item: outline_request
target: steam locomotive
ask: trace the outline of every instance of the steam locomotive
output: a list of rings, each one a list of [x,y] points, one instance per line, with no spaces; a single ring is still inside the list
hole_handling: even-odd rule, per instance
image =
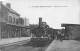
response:
[[[53,35],[49,34],[48,33],[47,28],[45,31],[44,28],[40,27],[39,27],[34,29],[33,28],[32,33],[34,33],[35,37],[34,35],[31,39],[31,43],[33,46],[42,47],[40,46],[45,46],[49,44],[50,44],[53,39],[50,37]]]

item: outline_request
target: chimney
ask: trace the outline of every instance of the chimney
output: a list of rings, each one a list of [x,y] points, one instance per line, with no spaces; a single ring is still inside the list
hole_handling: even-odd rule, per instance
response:
[[[42,18],[40,16],[39,21],[39,26],[43,25],[42,24]]]
[[[2,4],[2,1],[0,1],[0,4]]]
[[[5,5],[9,8],[11,8],[11,5],[12,4],[8,3]]]

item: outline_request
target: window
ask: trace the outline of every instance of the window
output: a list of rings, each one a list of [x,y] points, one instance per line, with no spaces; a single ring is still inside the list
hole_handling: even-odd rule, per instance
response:
[[[13,23],[17,22],[16,21],[14,17],[13,19]]]
[[[12,18],[13,17],[9,16],[9,23],[12,23]]]

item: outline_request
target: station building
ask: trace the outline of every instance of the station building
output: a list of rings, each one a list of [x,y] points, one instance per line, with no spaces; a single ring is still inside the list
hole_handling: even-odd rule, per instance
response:
[[[80,24],[70,24],[64,23],[66,24],[61,24],[62,27],[65,27],[65,29],[64,33],[68,39],[75,40],[80,40]]]
[[[24,20],[21,16],[20,18],[20,14],[16,12],[16,11],[11,8],[11,4],[10,3],[6,3],[6,5],[3,4],[1,0],[0,5],[0,38],[11,38],[16,37],[20,37],[24,36],[22,37],[27,36],[31,33],[29,33],[30,31],[29,27],[29,23],[26,24],[25,22],[29,20]]]

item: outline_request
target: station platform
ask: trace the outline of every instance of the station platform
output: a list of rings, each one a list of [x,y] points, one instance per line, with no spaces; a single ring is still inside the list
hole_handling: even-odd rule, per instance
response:
[[[26,43],[30,41],[31,38],[29,37],[21,37],[17,38],[13,38],[3,39],[0,40],[0,48],[3,47],[13,45],[21,45]]]
[[[62,40],[64,41],[57,40],[53,40],[51,44],[50,44],[46,50],[47,51],[80,51],[80,41],[74,40]]]

